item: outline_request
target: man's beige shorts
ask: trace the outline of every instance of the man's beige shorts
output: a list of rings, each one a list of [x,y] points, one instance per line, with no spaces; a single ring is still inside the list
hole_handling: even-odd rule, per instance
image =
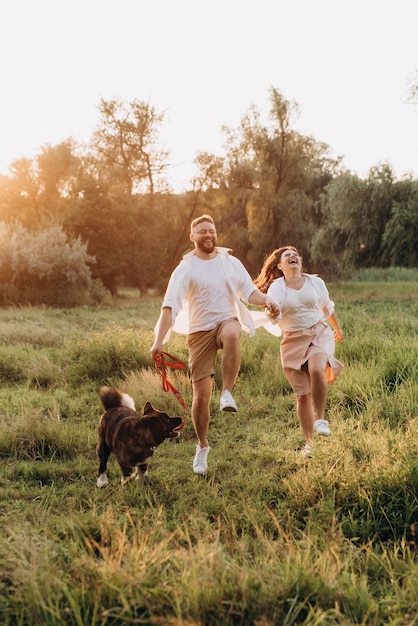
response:
[[[223,322],[214,328],[208,331],[199,331],[188,335],[187,341],[189,352],[189,360],[188,365],[192,382],[200,380],[209,376],[214,376],[215,370],[215,364],[218,350],[223,348],[221,337],[222,329],[228,324],[236,324],[241,332],[241,326],[237,318],[232,318]]]

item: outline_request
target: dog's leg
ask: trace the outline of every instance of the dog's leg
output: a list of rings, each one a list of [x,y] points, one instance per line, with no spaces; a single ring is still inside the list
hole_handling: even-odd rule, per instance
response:
[[[134,472],[133,468],[129,465],[124,464],[120,462],[119,463],[122,473],[121,483],[123,487],[130,479],[134,477]]]
[[[108,485],[108,481],[107,477],[106,472],[104,472],[98,476],[97,481],[97,487],[102,488],[107,486]]]
[[[100,441],[97,447],[96,451],[99,458],[99,465],[97,482],[97,486],[100,488],[107,486],[108,482],[106,472],[107,462],[111,451],[104,441]]]
[[[137,465],[135,469],[135,479],[140,481],[145,484],[147,477],[148,479],[148,463],[142,463],[144,464]]]

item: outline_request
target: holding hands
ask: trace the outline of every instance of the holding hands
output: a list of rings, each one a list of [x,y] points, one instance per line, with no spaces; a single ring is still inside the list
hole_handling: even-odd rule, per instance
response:
[[[266,299],[265,303],[265,307],[266,311],[270,318],[271,317],[276,317],[280,314],[280,310],[278,305],[277,304],[271,297],[267,296]]]

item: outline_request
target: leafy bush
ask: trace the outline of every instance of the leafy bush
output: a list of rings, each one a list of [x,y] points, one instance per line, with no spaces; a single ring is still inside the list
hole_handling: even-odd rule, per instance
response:
[[[90,265],[95,262],[95,258],[87,254],[87,244],[83,243],[80,238],[70,240],[60,226],[54,225],[41,229],[31,231],[18,224],[13,226],[0,222],[0,304],[43,304],[59,306],[81,305],[89,300],[89,291],[94,287],[93,292],[96,300],[99,294],[97,287],[92,285]]]

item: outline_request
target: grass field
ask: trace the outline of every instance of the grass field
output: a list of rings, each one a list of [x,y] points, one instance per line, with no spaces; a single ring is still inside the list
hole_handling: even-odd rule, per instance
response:
[[[181,416],[183,411],[173,395],[162,390],[160,377],[148,356],[161,299],[150,297],[141,299],[128,292],[108,306],[62,310],[35,308],[0,309],[0,624],[94,626],[139,624],[180,626],[227,625],[418,625],[418,357],[418,281],[415,273],[402,280],[374,280],[328,285],[346,338],[337,347],[337,357],[346,364],[342,376],[330,387],[327,413],[333,436],[318,441],[316,455],[308,461],[301,456],[302,437],[295,418],[294,398],[279,364],[279,340],[260,329],[255,338],[242,337],[242,368],[234,394],[239,406],[238,414],[219,414],[219,378],[217,374],[213,393],[209,469],[205,478],[192,474],[195,439],[190,418],[178,442],[165,442],[156,450],[145,487],[132,480],[121,488],[119,469],[112,457],[109,466],[109,488],[97,489],[96,429],[101,410],[97,393],[102,384],[113,384],[132,395],[139,407],[149,399],[156,407]],[[190,407],[191,391],[187,377],[180,372],[169,376]],[[166,350],[187,361],[185,337],[174,334]]]

